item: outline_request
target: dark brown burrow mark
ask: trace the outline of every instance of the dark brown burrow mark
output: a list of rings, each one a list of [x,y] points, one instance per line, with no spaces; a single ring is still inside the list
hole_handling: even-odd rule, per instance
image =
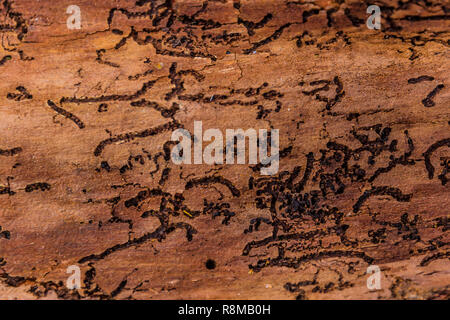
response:
[[[23,151],[21,147],[14,147],[16,148],[8,149],[0,149],[0,155],[3,156],[13,156]]]
[[[413,155],[422,136],[411,136],[406,130],[397,131],[397,125],[377,118],[382,112],[391,112],[390,116],[395,116],[395,108],[388,111],[361,111],[349,103],[345,116],[354,129],[334,138],[326,138],[321,147],[299,151],[298,141],[293,140],[280,151],[280,158],[292,162],[292,166],[272,177],[262,177],[257,174],[260,165],[250,166],[251,172],[244,177],[245,188],[238,187],[222,173],[195,175],[181,169],[178,177],[170,162],[171,141],[167,141],[155,151],[125,152],[125,156],[118,161],[105,155],[93,169],[97,178],[109,183],[109,175],[117,174],[125,181],[123,185],[106,186],[115,194],[106,199],[89,199],[88,204],[104,202],[110,209],[110,217],[97,221],[99,230],[108,224],[124,224],[129,230],[129,239],[104,248],[96,248],[77,260],[87,267],[83,288],[79,292],[66,289],[63,282],[41,282],[26,276],[14,276],[1,269],[0,278],[9,286],[30,285],[30,292],[36,297],[43,297],[54,290],[59,298],[87,298],[112,299],[130,291],[130,299],[145,282],[140,279],[135,287],[126,277],[116,279],[109,294],[95,282],[100,273],[95,267],[95,262],[110,256],[115,252],[137,247],[145,243],[168,241],[168,235],[179,229],[186,231],[186,240],[195,243],[194,234],[205,231],[209,237],[211,229],[199,230],[189,223],[202,215],[221,217],[224,227],[241,228],[249,240],[241,252],[249,262],[249,270],[257,272],[265,268],[289,268],[296,269],[335,259],[345,266],[336,270],[329,266],[308,274],[310,279],[298,281],[295,272],[283,288],[304,300],[311,293],[327,293],[352,287],[355,277],[364,277],[355,270],[375,262],[383,262],[388,250],[373,251],[367,246],[383,244],[395,248],[404,260],[420,254],[426,255],[418,266],[428,266],[434,261],[448,258],[447,243],[442,238],[448,230],[448,217],[442,216],[425,222],[425,214],[402,213],[389,220],[374,209],[369,198],[378,196],[383,208],[389,208],[390,201],[405,202],[414,201],[414,195],[405,193],[399,188],[378,182],[392,175],[394,168],[406,169],[411,176],[422,169],[422,160],[431,180],[436,170],[431,161],[434,151],[449,144],[447,139],[442,139],[428,147],[423,160]],[[235,22],[222,23],[214,13],[217,3],[226,6],[225,2],[205,1],[189,14],[180,14],[176,2],[139,0],[132,9],[119,4],[109,10],[107,34],[115,39],[110,48],[93,51],[95,61],[120,71],[124,70],[119,49],[126,49],[127,44],[146,46],[157,53],[154,57],[206,60],[205,64],[183,70],[178,67],[184,63],[171,60],[157,79],[145,80],[132,92],[60,98],[60,105],[94,103],[103,116],[113,114],[116,103],[127,101],[130,108],[153,109],[172,121],[159,126],[149,125],[148,129],[123,133],[100,141],[94,152],[95,157],[100,157],[106,147],[117,142],[128,142],[137,146],[137,139],[155,136],[188,125],[178,121],[182,102],[196,102],[206,113],[216,108],[252,108],[256,120],[277,127],[276,119],[289,108],[291,90],[262,77],[241,86],[239,81],[224,89],[204,80],[221,56],[220,52],[245,54],[247,59],[257,59],[260,48],[271,59],[276,56],[269,48],[285,41],[295,41],[297,51],[314,50],[318,54],[340,47],[347,49],[360,40],[349,26],[362,27],[367,17],[364,4],[341,1],[325,4],[290,1],[276,9],[292,7],[300,11],[300,21],[283,16],[274,8],[260,9],[256,18],[245,18],[244,12],[251,12],[252,2],[233,1]],[[448,21],[448,7],[438,3],[419,3],[423,15],[404,15],[402,11],[417,7],[416,3],[408,1],[390,5],[381,4],[383,23],[380,39],[388,46],[399,42],[411,56],[405,57],[406,63],[420,63],[424,50],[420,49],[431,42],[448,47],[448,40],[439,32],[400,32],[421,21]],[[339,71],[306,83],[301,75],[292,75],[302,88],[294,98],[312,97],[312,103],[323,105],[322,115],[341,119],[331,110],[353,90],[351,80]],[[19,33],[21,40],[27,33],[26,23],[21,14],[12,10],[12,3],[6,0],[3,4],[10,22],[0,26],[0,31]],[[186,205],[184,192],[199,186],[217,191],[220,196],[218,201],[200,197],[204,204],[195,210]],[[132,231],[144,219],[154,219],[161,224],[137,238]],[[133,81],[155,76],[147,58],[144,71],[130,75],[125,73],[124,80]],[[82,128],[84,124],[74,115],[49,100],[49,106]],[[262,216],[251,217],[245,227],[235,223],[239,214],[247,211],[256,212]],[[355,219],[369,215],[371,222],[369,228],[355,231]],[[26,186],[26,192],[50,190],[50,183],[38,182]],[[434,106],[434,97],[444,88],[443,84],[438,86],[423,100],[426,107]],[[32,98],[27,90],[11,93],[6,98],[18,101]],[[444,186],[449,168],[448,159],[441,159],[442,172],[438,176]],[[137,182],[134,176],[141,167],[151,187]],[[202,254],[202,267],[213,270],[217,262]],[[432,75],[408,79],[409,84],[435,80]],[[184,187],[183,192],[174,194],[167,191],[174,181]],[[0,150],[0,155],[12,156],[22,152],[21,148]],[[403,281],[398,279],[391,287],[393,297],[404,297],[396,291]],[[124,196],[120,189],[136,188],[132,196]],[[146,208],[148,201],[157,199],[157,209]],[[125,216],[122,207],[137,213],[137,217]],[[370,117],[371,125],[359,126],[359,120]],[[14,194],[9,187],[0,187],[0,194]],[[437,231],[429,241],[422,236],[430,230]],[[403,147],[390,133],[399,134],[405,142]],[[342,206],[341,198],[351,199],[350,208]],[[19,50],[20,59],[28,62],[27,56]],[[337,280],[329,280],[325,272],[333,274]],[[225,186],[232,194],[220,191],[221,185]],[[299,31],[296,27],[303,25],[308,31]],[[146,164],[154,164],[155,170],[147,169]],[[169,80],[161,90],[158,83]],[[131,27],[120,25],[124,19]],[[0,257],[0,267],[7,263]],[[236,210],[236,199],[242,207]],[[240,80],[246,79],[241,69]],[[92,193],[83,188],[83,195]]]
[[[7,95],[7,99],[18,101],[30,99],[34,98],[33,97],[27,90],[26,88],[22,86],[19,86],[15,89],[20,93],[8,93]]]
[[[422,104],[426,107],[431,107],[435,106],[435,102],[432,99],[445,87],[443,84],[439,84],[428,94],[426,98],[422,100]]]
[[[424,157],[426,170],[428,171],[428,175],[429,179],[433,179],[434,175],[435,169],[431,162],[431,157],[436,150],[445,146],[450,147],[450,138],[440,140],[432,144],[423,154]],[[446,163],[443,173],[438,177],[441,179],[443,185],[445,185],[447,180],[446,178],[446,174],[448,169],[448,163]]]
[[[66,118],[72,121],[81,129],[85,128],[85,126],[83,122],[76,116],[70,112],[62,108],[57,106],[53,101],[49,100],[47,102],[48,106],[58,113],[62,115]]]

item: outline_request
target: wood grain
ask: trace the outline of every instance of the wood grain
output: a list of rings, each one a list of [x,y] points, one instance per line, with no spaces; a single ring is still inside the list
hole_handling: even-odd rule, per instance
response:
[[[6,0],[1,3],[0,103],[0,299],[449,299],[449,255],[450,85],[449,81],[450,9],[447,1],[382,1],[176,0],[136,1],[90,0],[56,1]],[[202,121],[204,128],[280,129],[280,172],[273,176],[261,176],[258,165],[174,165],[168,155],[171,134],[177,127],[192,131],[194,121]],[[82,270],[82,289],[66,289],[67,267],[77,264]],[[382,11],[381,30],[366,28],[367,5],[376,4]],[[366,286],[368,266],[377,265],[381,270],[381,290],[370,291]],[[81,29],[67,29],[67,6],[76,4],[81,10]]]

